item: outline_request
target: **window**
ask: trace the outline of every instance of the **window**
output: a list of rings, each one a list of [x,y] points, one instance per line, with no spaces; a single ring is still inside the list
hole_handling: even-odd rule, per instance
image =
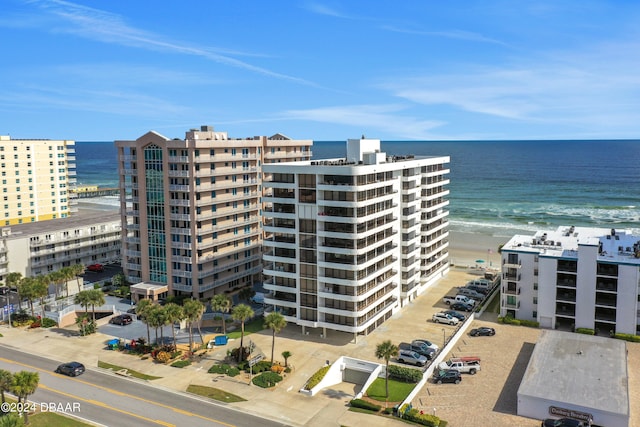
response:
[[[533,311],[532,313],[532,317],[535,319],[537,319],[537,311]]]
[[[536,305],[538,304],[538,299],[537,297],[533,297],[533,304]]]
[[[534,282],[533,286],[533,290],[538,290],[538,283],[536,282]]]

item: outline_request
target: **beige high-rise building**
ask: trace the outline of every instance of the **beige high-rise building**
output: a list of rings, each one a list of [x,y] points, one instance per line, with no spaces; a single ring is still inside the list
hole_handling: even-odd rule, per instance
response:
[[[138,295],[164,294],[189,295],[200,298],[234,290],[261,280],[262,268],[261,246],[262,242],[261,208],[262,182],[261,168],[263,164],[283,161],[310,160],[312,140],[293,140],[280,134],[269,137],[229,138],[226,132],[214,131],[212,126],[202,126],[200,130],[194,129],[187,132],[184,140],[168,138],[152,131],[133,141],[116,141],[118,153],[122,223],[123,227],[122,242],[123,269],[130,282],[141,283]]]
[[[13,139],[9,136],[0,135],[0,187],[2,191],[2,205],[0,223],[4,226],[68,217],[75,209],[75,201],[70,190],[76,185],[75,156],[75,142],[66,140]]]

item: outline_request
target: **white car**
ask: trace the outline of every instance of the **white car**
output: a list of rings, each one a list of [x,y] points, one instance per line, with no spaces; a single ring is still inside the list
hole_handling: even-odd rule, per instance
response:
[[[460,322],[459,321],[458,319],[446,313],[440,312],[441,313],[437,313],[432,316],[432,321],[436,323],[441,323],[451,325],[456,325]]]

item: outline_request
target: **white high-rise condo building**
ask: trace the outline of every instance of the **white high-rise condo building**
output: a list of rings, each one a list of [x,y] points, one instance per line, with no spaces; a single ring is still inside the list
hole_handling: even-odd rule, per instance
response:
[[[264,204],[264,272],[265,303],[285,315],[286,320],[306,328],[320,328],[348,332],[356,335],[369,333],[448,271],[448,169],[449,157],[416,158],[412,156],[388,156],[380,151],[380,140],[363,139],[347,140],[346,158],[280,164],[263,166],[265,191]]]
[[[229,138],[226,132],[214,131],[211,125],[187,131],[185,139],[170,139],[152,131],[133,141],[116,141],[118,153],[122,223],[122,252],[124,273],[132,283],[145,282],[140,288],[142,295],[179,294],[203,298],[260,282],[262,269],[261,258],[262,230],[260,213],[262,190],[261,168],[265,163],[311,159],[311,140],[293,140],[280,134],[269,137]]]
[[[76,182],[75,157],[75,142],[67,140],[29,139],[13,139],[9,136],[0,135],[0,186],[2,193],[2,204],[0,224],[7,226],[67,217],[75,211],[76,201],[70,190],[74,189]]]
[[[539,231],[533,235],[515,235],[502,247],[502,271],[501,316],[509,315],[515,318],[538,321],[541,327],[567,329],[576,328],[589,328],[604,336],[611,332],[640,334],[640,237],[627,230],[562,226],[554,231]]]

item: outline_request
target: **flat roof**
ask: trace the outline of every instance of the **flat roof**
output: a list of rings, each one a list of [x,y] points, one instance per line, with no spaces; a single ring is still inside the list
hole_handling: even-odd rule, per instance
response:
[[[640,264],[640,235],[634,235],[630,230],[610,228],[560,226],[556,230],[538,231],[532,235],[514,235],[501,249],[508,251],[538,253],[553,257],[577,258],[579,245],[600,246],[598,261],[605,261],[629,264]]]
[[[65,230],[71,230],[76,228],[112,222],[121,222],[119,206],[116,206],[92,203],[78,203],[78,212],[74,212],[68,217],[13,225],[0,227],[0,229],[10,229],[11,234],[6,237],[9,241],[13,238],[20,238],[26,235],[39,235],[49,232],[55,232]]]
[[[629,402],[626,345],[624,341],[608,338],[568,332],[549,330],[542,330],[518,390],[519,399],[521,395],[591,408],[597,410],[629,416]]]

